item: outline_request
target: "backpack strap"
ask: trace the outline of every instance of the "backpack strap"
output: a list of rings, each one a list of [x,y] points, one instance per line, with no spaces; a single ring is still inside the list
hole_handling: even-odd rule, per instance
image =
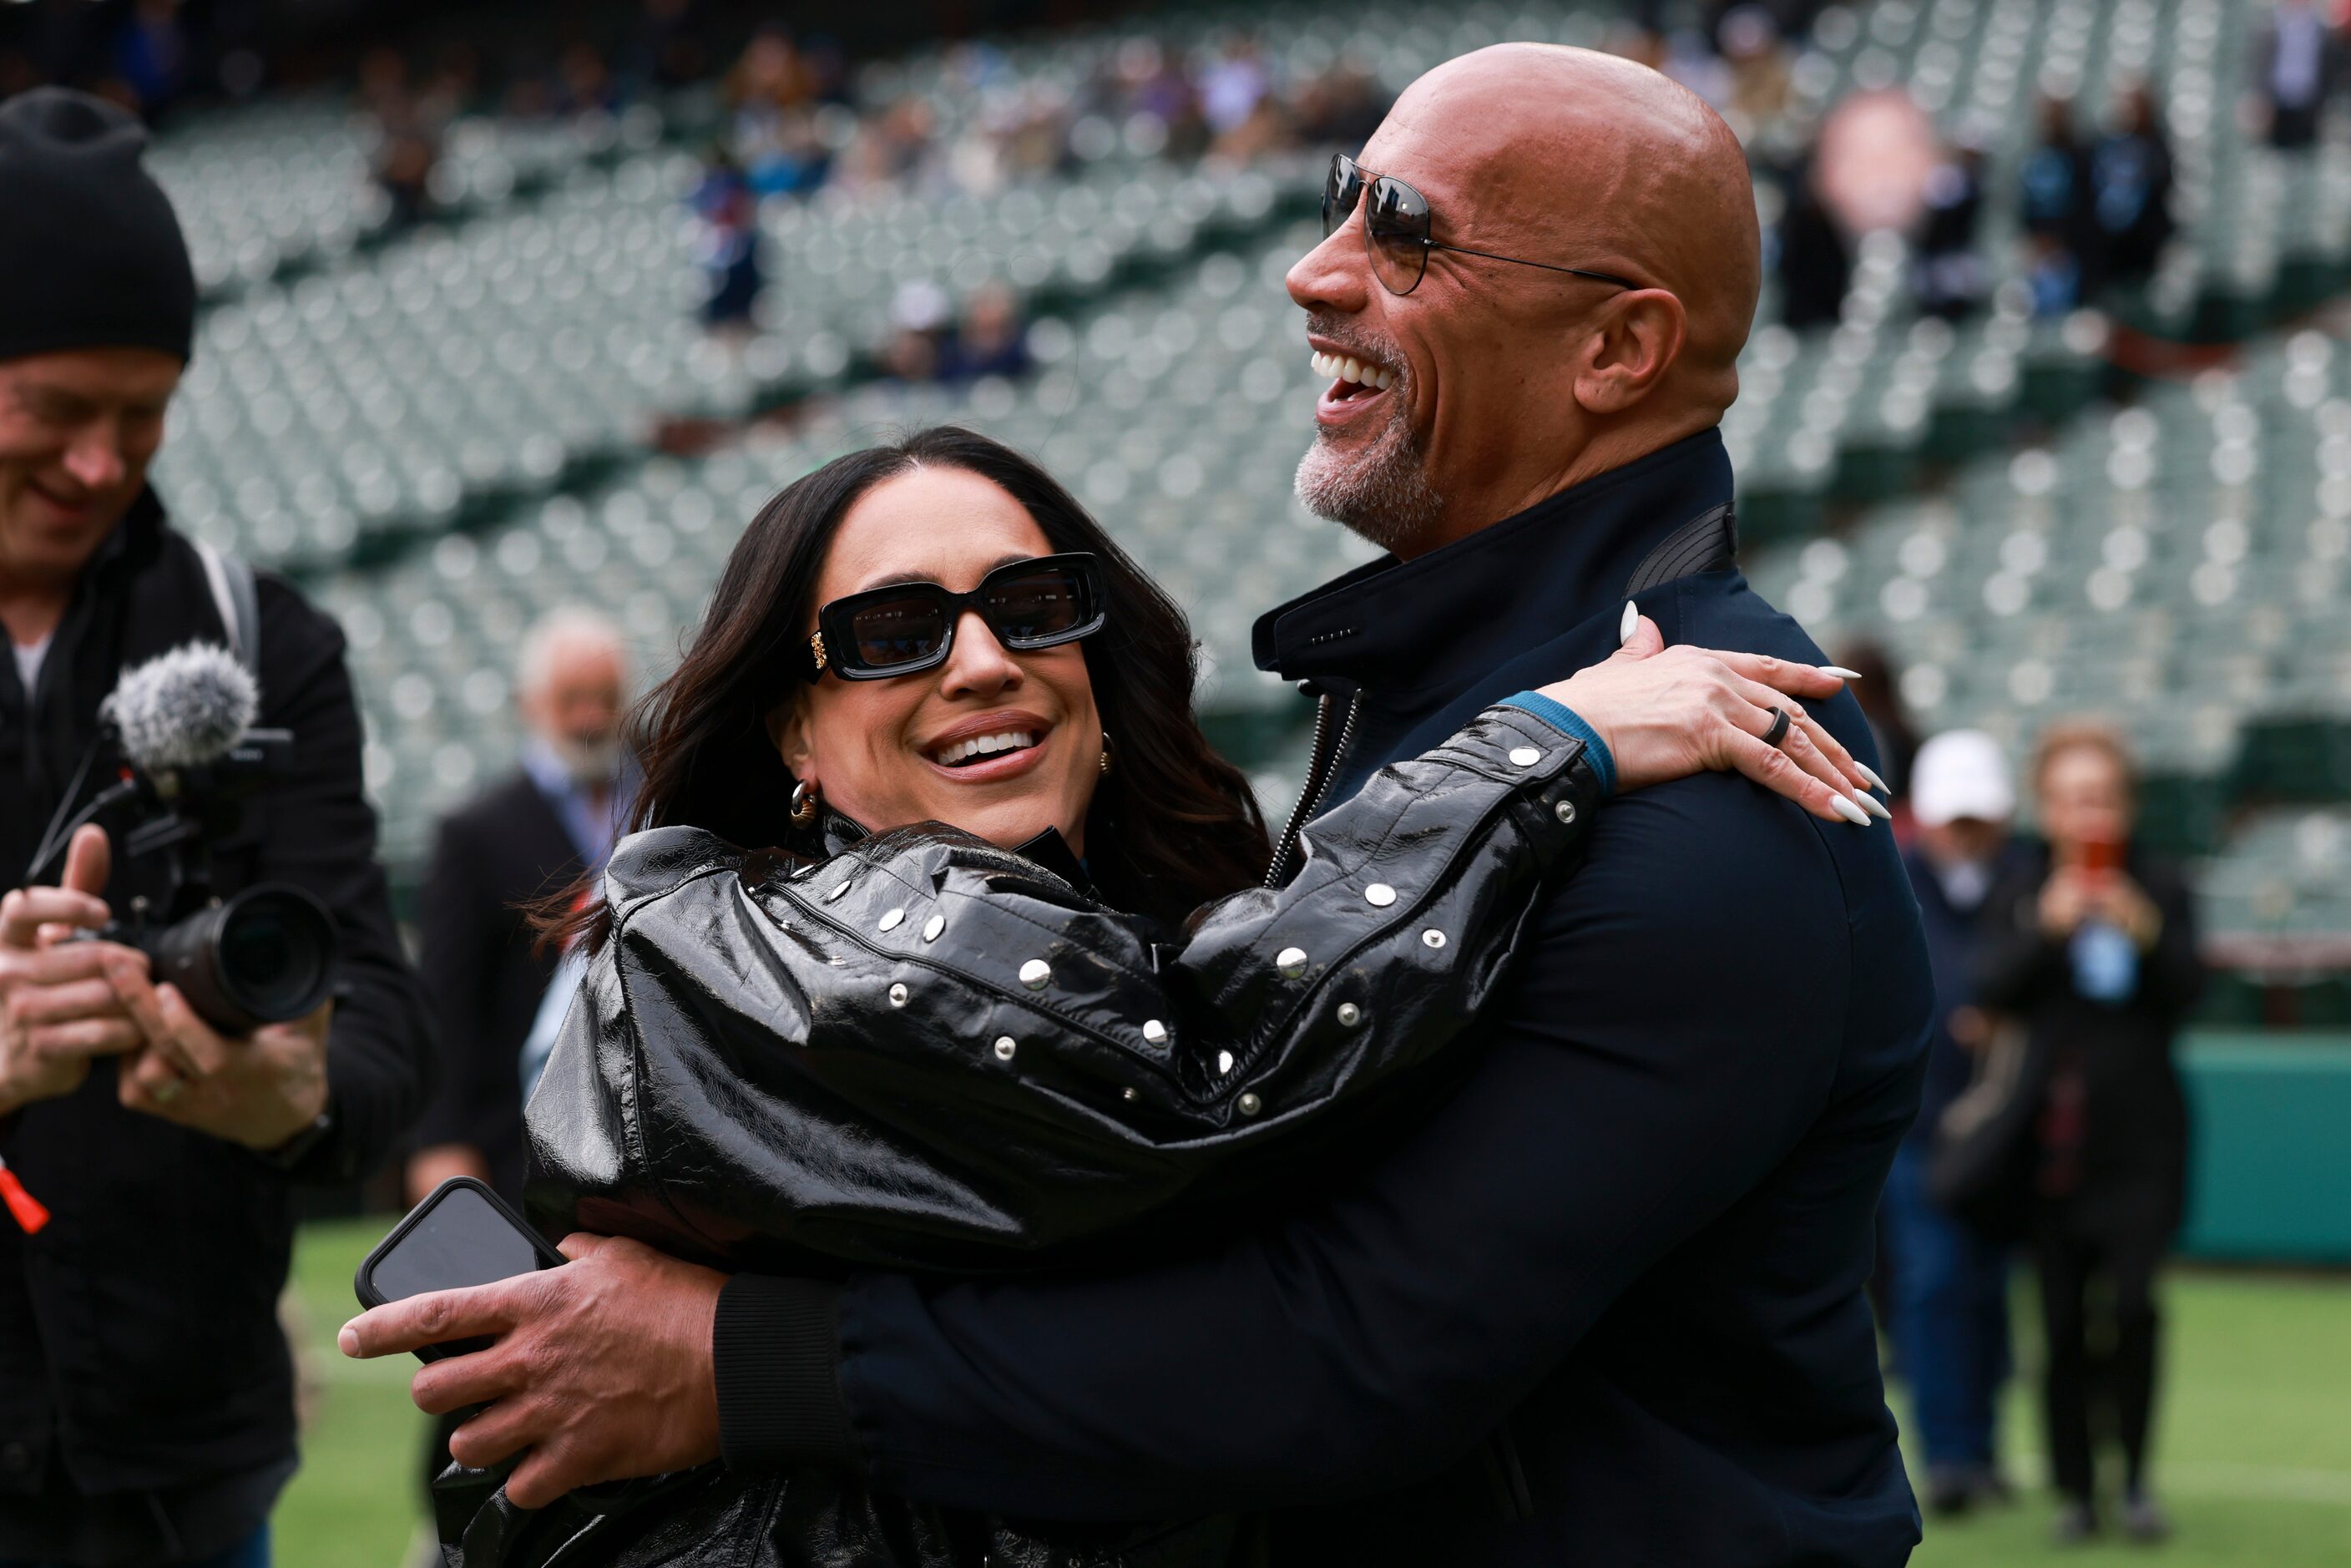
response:
[[[204,570],[211,593],[232,650],[258,682],[260,675],[259,654],[259,617],[256,580],[252,567],[240,558],[225,553],[206,540],[192,539]]]

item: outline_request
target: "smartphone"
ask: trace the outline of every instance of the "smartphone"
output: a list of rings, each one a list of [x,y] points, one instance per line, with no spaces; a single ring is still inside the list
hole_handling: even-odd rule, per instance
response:
[[[412,1210],[362,1260],[354,1277],[355,1295],[364,1307],[371,1308],[423,1293],[486,1284],[567,1261],[484,1183],[465,1176],[444,1181]],[[492,1341],[478,1337],[424,1347],[415,1353],[426,1361],[487,1349]]]

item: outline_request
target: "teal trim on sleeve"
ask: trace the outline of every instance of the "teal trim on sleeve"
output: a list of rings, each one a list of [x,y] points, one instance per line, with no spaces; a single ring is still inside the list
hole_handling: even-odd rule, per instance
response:
[[[1502,700],[1501,706],[1514,706],[1533,715],[1563,733],[1583,742],[1604,796],[1613,795],[1615,785],[1615,771],[1613,757],[1603,739],[1577,713],[1557,701],[1535,691],[1525,691]]]

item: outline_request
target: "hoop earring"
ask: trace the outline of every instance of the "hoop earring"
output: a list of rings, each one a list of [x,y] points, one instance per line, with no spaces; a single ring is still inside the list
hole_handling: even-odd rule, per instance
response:
[[[795,828],[807,828],[816,820],[821,798],[820,788],[805,781],[796,781],[790,796],[789,821]]]
[[[1113,750],[1112,738],[1106,730],[1102,733],[1102,747],[1099,762],[1099,771],[1101,776],[1107,777],[1113,771]]]

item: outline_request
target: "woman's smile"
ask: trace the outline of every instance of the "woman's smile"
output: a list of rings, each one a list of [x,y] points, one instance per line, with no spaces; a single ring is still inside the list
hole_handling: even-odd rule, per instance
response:
[[[916,752],[935,771],[962,786],[994,783],[1024,776],[1043,762],[1055,727],[1049,721],[1026,711],[1006,710],[979,715],[955,725],[921,744]]]

